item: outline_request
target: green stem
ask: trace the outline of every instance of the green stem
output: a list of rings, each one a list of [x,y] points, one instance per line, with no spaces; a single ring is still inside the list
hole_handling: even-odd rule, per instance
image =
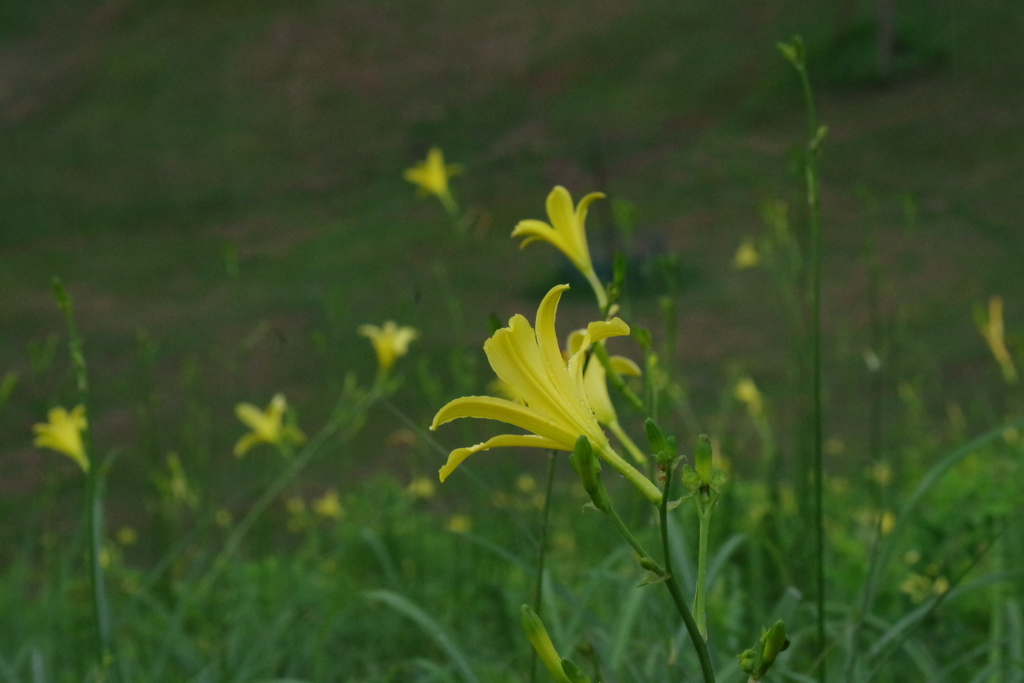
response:
[[[603,316],[607,318],[609,306],[608,297],[605,289],[592,267],[589,270],[581,271],[593,289],[597,299],[598,306],[601,311]]]
[[[807,113],[808,141],[805,157],[805,186],[811,236],[811,305],[813,473],[815,505],[814,509],[817,603],[817,642],[821,665],[818,670],[818,679],[822,683],[826,680],[825,654],[826,648],[824,553],[822,423],[821,332],[821,243],[820,194],[818,175],[818,158],[826,130],[818,124],[812,88],[806,66],[806,56],[802,40],[795,37],[789,52],[782,50],[799,75]]]
[[[668,504],[671,494],[671,488],[675,470],[675,465],[667,467],[663,497],[659,510],[660,527],[665,566],[668,577],[666,584],[677,609],[680,614],[697,654],[705,683],[714,683],[715,678],[706,643],[692,614],[687,606],[679,586],[674,577],[672,570],[667,521]]]
[[[549,455],[542,520],[541,532],[538,542],[538,555],[533,608],[536,613],[540,615],[543,593],[543,577],[546,553],[546,542],[549,526],[550,513],[556,457],[556,451],[552,450]],[[530,683],[535,683],[536,677],[537,653],[535,648],[531,648]]]
[[[103,498],[102,466],[92,445],[90,428],[86,426],[81,435],[89,466],[86,476],[87,520],[87,557],[96,639],[97,680],[105,680],[105,674],[112,661],[112,633],[110,611],[105,588],[104,575],[101,558],[104,535],[102,502]],[[93,418],[89,408],[89,390],[87,370],[81,338],[78,333],[74,318],[72,301],[59,278],[54,276],[52,285],[59,308],[65,317],[69,336],[68,346],[75,377],[79,403],[84,407],[87,419],[90,423]]]
[[[702,508],[701,503],[697,501],[699,521],[699,542],[698,569],[694,605],[694,612],[699,632],[705,642],[708,637],[706,611],[706,579],[708,556],[708,539],[714,499]]]
[[[653,503],[658,506],[662,501],[662,493],[647,477],[627,462],[609,446],[598,448],[598,455],[615,468],[623,476],[633,484]]]

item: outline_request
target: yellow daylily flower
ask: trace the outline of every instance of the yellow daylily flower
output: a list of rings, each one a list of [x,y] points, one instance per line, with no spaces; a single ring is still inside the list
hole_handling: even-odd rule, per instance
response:
[[[756,267],[760,262],[760,255],[753,242],[750,238],[745,238],[741,242],[733,259],[733,267],[738,270]]]
[[[582,198],[574,209],[571,195],[563,186],[556,186],[547,197],[546,208],[550,223],[532,219],[521,220],[515,227],[511,235],[512,238],[526,236],[520,248],[536,241],[547,241],[564,253],[586,278],[593,288],[597,297],[599,306],[603,311],[607,305],[607,295],[603,286],[593,269],[585,229],[585,222],[589,206],[596,199],[604,198],[605,194],[598,192],[591,193]]]
[[[448,179],[462,172],[462,167],[457,164],[445,164],[443,153],[440,148],[434,147],[428,151],[427,159],[418,163],[413,167],[405,170],[402,176],[408,181],[417,185],[419,193],[424,196],[430,194],[436,196],[449,214],[454,216],[458,214],[458,207],[449,190]]]
[[[340,500],[338,492],[334,489],[328,489],[321,498],[317,499],[313,504],[314,513],[322,517],[336,520],[343,517],[345,512]]]
[[[357,330],[360,335],[369,338],[376,352],[381,372],[387,373],[395,363],[397,359],[407,353],[409,344],[419,336],[419,332],[414,328],[406,326],[399,327],[391,320],[384,322],[383,328],[368,324],[361,325]]]
[[[746,405],[751,416],[755,418],[760,417],[763,413],[763,400],[760,392],[753,380],[749,377],[743,377],[737,382],[734,392],[735,397]]]
[[[512,316],[508,326],[497,331],[483,346],[495,374],[514,389],[515,394],[522,397],[525,405],[504,399],[486,396],[472,396],[455,399],[440,409],[434,418],[431,429],[458,418],[469,417],[498,420],[532,432],[524,435],[500,435],[480,444],[453,450],[438,475],[442,482],[471,454],[501,446],[522,446],[573,451],[579,435],[587,435],[596,453],[635,485],[653,502],[660,503],[661,493],[655,485],[613,450],[594,413],[584,385],[583,367],[586,351],[591,344],[610,337],[629,335],[629,326],[618,318],[590,323],[577,351],[565,363],[561,353],[555,328],[556,309],[562,293],[568,289],[568,285],[559,285],[550,290],[538,308],[535,331],[523,315]]]
[[[1017,381],[1018,375],[1013,359],[1005,344],[1005,338],[1003,312],[1003,299],[998,296],[994,296],[989,299],[988,314],[988,320],[979,326],[979,331],[985,339],[1000,366],[1006,381],[1012,383]]]
[[[258,407],[248,403],[241,403],[236,406],[235,411],[238,418],[253,430],[239,439],[234,448],[235,457],[241,457],[254,446],[260,443],[278,444],[286,441],[296,444],[304,442],[306,437],[297,429],[283,424],[282,419],[287,407],[284,395],[279,393],[274,396],[266,409],[261,411]]]
[[[48,412],[48,422],[34,425],[33,430],[37,435],[34,441],[35,447],[48,448],[65,454],[70,457],[81,467],[84,472],[88,472],[90,467],[81,434],[87,427],[84,405],[78,405],[70,413],[62,407],[55,407]]]

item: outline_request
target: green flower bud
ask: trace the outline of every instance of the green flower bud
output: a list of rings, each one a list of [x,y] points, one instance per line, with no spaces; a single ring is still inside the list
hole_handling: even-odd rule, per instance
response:
[[[763,630],[759,643],[753,648],[744,651],[739,657],[741,670],[749,675],[752,680],[759,681],[764,677],[780,653],[789,647],[790,642],[786,634],[783,620],[778,620],[769,630]]]
[[[712,466],[713,454],[711,444],[707,436],[703,434],[699,436],[698,443],[694,460],[694,466],[696,474],[702,485],[706,485],[710,484],[712,475]]]
[[[576,442],[575,448],[570,458],[570,462],[575,470],[579,475],[584,488],[597,508],[602,511],[606,511],[612,506],[606,490],[600,478],[601,467],[598,458],[594,455],[590,440],[584,435],[580,435]]]
[[[652,452],[660,465],[664,467],[668,467],[674,464],[678,456],[675,438],[671,436],[667,437],[657,424],[650,417],[645,422],[645,428]]]
[[[701,483],[694,469],[689,465],[683,465],[681,477],[684,485],[691,495],[696,494],[701,487]]]
[[[562,661],[554,647],[540,617],[536,613],[529,605],[524,604],[521,608],[521,621],[524,631],[543,663],[557,683],[573,683],[563,670]]]

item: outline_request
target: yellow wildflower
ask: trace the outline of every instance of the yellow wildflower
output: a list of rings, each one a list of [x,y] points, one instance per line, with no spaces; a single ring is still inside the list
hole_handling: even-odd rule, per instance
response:
[[[448,179],[462,172],[462,167],[457,164],[445,164],[443,153],[440,148],[434,147],[428,151],[426,160],[418,163],[413,167],[405,170],[402,177],[418,186],[418,192],[421,196],[432,195],[436,196],[450,215],[454,216],[458,214],[458,207],[449,190]]]
[[[744,238],[741,242],[733,259],[733,267],[738,270],[756,267],[760,262],[760,255],[753,242],[750,238]]]
[[[117,531],[116,536],[118,543],[124,546],[129,546],[137,542],[138,536],[137,532],[132,526],[123,526]]]
[[[753,380],[749,376],[741,378],[737,383],[734,392],[735,397],[746,405],[751,417],[755,418],[760,417],[763,413],[763,402],[761,394]]]
[[[629,327],[620,318],[590,323],[578,350],[570,358],[567,366],[562,357],[555,328],[557,303],[568,285],[559,285],[550,290],[538,308],[535,331],[523,315],[512,316],[508,327],[498,330],[483,346],[494,373],[525,400],[525,405],[490,396],[472,396],[455,399],[440,409],[434,418],[431,429],[458,418],[472,417],[502,421],[533,433],[522,435],[500,435],[473,446],[453,450],[438,475],[442,482],[469,456],[480,451],[502,446],[522,446],[573,451],[579,435],[587,436],[597,454],[633,483],[653,502],[660,503],[661,494],[657,487],[613,450],[595,415],[584,386],[583,367],[586,351],[591,344],[613,336],[629,335]]]
[[[520,244],[521,248],[535,241],[547,241],[564,253],[586,278],[593,288],[597,297],[599,306],[603,311],[607,304],[607,295],[593,268],[585,231],[585,222],[589,205],[597,199],[603,198],[604,194],[599,192],[591,193],[582,198],[574,209],[571,194],[563,186],[556,186],[547,197],[546,207],[550,224],[539,220],[529,219],[520,221],[514,229],[510,237],[526,236],[525,240]]]
[[[321,517],[338,520],[344,515],[344,510],[340,502],[338,491],[329,488],[322,497],[313,502],[313,506],[314,512]]]
[[[468,533],[472,527],[472,521],[468,516],[460,514],[455,514],[449,519],[448,526],[448,530],[457,533]]]
[[[423,477],[417,477],[412,480],[406,490],[415,498],[427,499],[433,496],[435,491],[433,482],[429,478]]]
[[[81,434],[87,427],[84,405],[78,405],[70,413],[62,407],[53,408],[48,413],[48,422],[34,425],[33,430],[37,435],[34,441],[35,447],[48,448],[66,454],[74,460],[85,473],[89,471],[90,464],[86,454]]]
[[[223,528],[227,528],[231,524],[233,517],[230,511],[222,508],[217,511],[214,518],[217,525]]]
[[[279,393],[274,396],[264,412],[252,404],[242,403],[237,405],[235,411],[238,418],[253,430],[239,439],[234,448],[235,457],[241,457],[254,446],[260,443],[278,444],[286,441],[297,444],[305,441],[305,436],[298,429],[282,424],[282,419],[287,407],[285,397]]]
[[[987,342],[994,356],[1001,368],[1005,380],[1010,383],[1016,382],[1018,377],[1017,371],[1012,357],[1005,344],[1005,338],[1003,312],[1003,299],[998,296],[994,296],[989,299],[988,320],[979,324],[979,331]]]
[[[400,327],[390,320],[384,323],[383,327],[367,324],[362,325],[357,329],[360,335],[369,338],[376,352],[381,372],[387,373],[399,357],[404,356],[408,351],[408,345],[420,335],[415,328],[404,326]]]

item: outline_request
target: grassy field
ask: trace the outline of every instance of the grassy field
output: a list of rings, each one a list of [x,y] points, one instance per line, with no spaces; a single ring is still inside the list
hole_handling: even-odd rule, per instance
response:
[[[666,343],[663,296],[670,292],[677,343],[659,349],[693,407],[660,415],[691,455],[698,432],[711,433],[732,470],[712,543],[723,551],[711,587],[713,654],[725,680],[740,680],[733,658],[784,611],[796,646],[776,680],[802,680],[812,668],[813,584],[806,554],[804,322],[786,319],[786,291],[766,268],[737,271],[731,261],[742,238],[765,236],[764,205],[788,200],[795,240],[807,245],[800,151],[805,127],[799,85],[774,45],[803,34],[826,137],[822,159],[825,418],[832,680],[868,680],[872,671],[846,665],[851,637],[868,653],[890,626],[930,601],[941,578],[957,597],[934,607],[875,680],[1021,680],[1021,576],[1000,574],[1020,565],[1021,444],[1010,433],[973,450],[901,524],[891,564],[878,578],[876,622],[852,636],[846,630],[871,579],[873,519],[904,504],[932,466],[974,437],[1024,416],[1020,386],[1004,382],[974,319],[993,294],[1005,298],[1007,345],[1024,368],[1023,120],[1024,10],[1006,1],[976,7],[908,0],[898,4],[898,42],[892,77],[876,77],[871,3],[801,3],[589,2],[475,4],[455,2],[107,2],[7,2],[0,10],[0,369],[18,379],[0,410],[0,681],[81,680],[91,655],[80,472],[72,462],[32,447],[32,428],[52,406],[77,402],[65,328],[49,284],[59,274],[74,299],[92,380],[90,420],[93,442],[115,456],[106,496],[119,676],[127,680],[527,680],[531,662],[515,613],[531,597],[546,456],[494,451],[427,496],[407,490],[411,480],[434,477],[448,449],[496,433],[471,424],[423,434],[437,408],[454,397],[486,391],[492,376],[481,350],[491,316],[531,315],[551,285],[572,281],[559,315],[560,334],[594,319],[586,284],[561,255],[541,244],[520,252],[507,235],[522,218],[541,218],[552,185],[609,194],[587,221],[595,265],[607,280],[616,249],[630,262],[622,316]],[[696,679],[696,663],[668,605],[642,590],[629,550],[581,507],[587,497],[562,461],[554,483],[546,619],[557,646],[590,662],[603,681]],[[323,449],[273,502],[225,565],[213,560],[259,493],[286,466],[267,449],[236,460],[230,450],[244,430],[232,411],[283,391],[308,435],[329,419],[349,373],[367,391],[377,370],[373,350],[355,328],[389,319],[420,329],[391,397],[367,408],[349,383],[350,433]],[[437,203],[418,199],[401,174],[435,144],[466,171],[452,183],[472,226],[459,235]],[[779,460],[766,472],[766,440],[732,390],[748,374],[763,391]],[[692,571],[695,520],[687,510],[671,528],[684,572]],[[648,512],[615,481],[625,517],[656,543]],[[337,491],[345,516],[317,515],[314,501]],[[181,459],[190,495],[174,495],[170,453]],[[623,423],[639,442],[644,416],[622,405]],[[635,229],[625,233],[611,206],[635,208]],[[637,344],[619,340],[613,351],[641,359]],[[878,373],[865,368],[866,349],[881,360]]]

